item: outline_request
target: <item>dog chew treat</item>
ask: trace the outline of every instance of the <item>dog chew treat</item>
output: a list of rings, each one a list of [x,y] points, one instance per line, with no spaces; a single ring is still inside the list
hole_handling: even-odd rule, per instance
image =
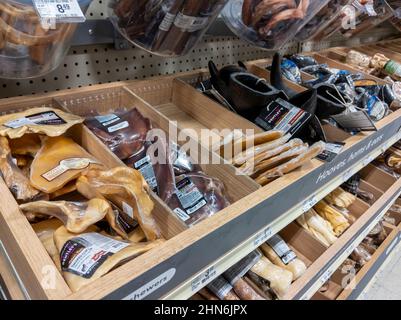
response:
[[[293,280],[293,276],[292,273],[282,268],[277,266],[270,262],[268,258],[262,256],[260,260],[251,268],[251,271],[258,275],[260,277],[266,280],[270,283],[270,287],[279,297],[283,297],[288,291]]]
[[[334,205],[340,208],[347,208],[352,205],[355,200],[356,200],[356,196],[350,193],[339,187],[332,192],[323,199],[329,204]]]
[[[152,214],[154,204],[149,195],[149,187],[140,172],[127,167],[118,167],[108,171],[94,170],[90,170],[79,178],[77,182],[77,190],[88,199],[95,198],[104,198],[111,202],[122,211],[131,217],[136,219],[144,232],[148,240],[151,241],[162,237],[159,228]]]
[[[313,159],[322,152],[323,152],[325,147],[325,143],[320,141],[311,146],[306,152],[293,159],[288,162],[281,165],[265,172],[255,179],[256,182],[263,186],[267,184],[275,179],[284,175],[302,166]]]
[[[38,201],[20,205],[20,209],[24,212],[28,212],[34,214],[48,215],[50,217],[54,217],[62,221],[68,231],[72,233],[82,233],[90,226],[103,219],[111,208],[108,202],[102,199],[92,199],[85,203],[61,201]]]
[[[282,260],[272,248],[271,246],[266,243],[265,243],[260,246],[261,250],[266,257],[274,264],[278,266],[291,272],[293,276],[294,281],[301,277],[305,272],[307,268],[304,262],[298,258],[296,258],[287,264],[284,264]]]
[[[16,199],[16,200],[20,202],[24,202],[31,201],[40,196],[40,191],[36,189],[30,184],[29,180],[12,160],[11,151],[9,146],[8,139],[4,137],[0,137],[0,172],[7,186]]]
[[[23,135],[31,133],[37,133],[46,135],[52,137],[56,137],[62,135],[74,125],[82,123],[85,119],[56,109],[44,107],[40,107],[38,108],[33,108],[22,112],[4,115],[0,117],[0,136],[7,136],[11,139],[21,138]]]
[[[30,156],[34,157],[39,150],[41,146],[41,142],[40,137],[38,134],[25,134],[20,138],[14,139],[10,139],[9,142],[10,147],[13,155]]]
[[[340,213],[332,207],[328,205],[324,200],[319,202],[314,206],[315,211],[323,218],[329,222],[332,226],[335,234],[338,238],[350,225],[347,219]]]
[[[308,150],[308,146],[309,145],[306,144],[299,146],[292,149],[274,157],[263,161],[256,165],[255,169],[256,173],[254,174],[258,175],[258,171],[260,174],[285,163],[293,159],[302,154]]]
[[[233,161],[232,161],[234,165],[239,166],[243,165],[247,161],[263,153],[276,148],[280,146],[285,144],[291,138],[291,134],[287,134],[287,135],[272,139],[272,140],[261,143],[256,143],[256,140],[254,146],[245,150],[238,154],[234,156]],[[252,140],[248,139],[246,141],[252,143]],[[238,149],[238,145],[234,147]]]
[[[76,143],[72,139],[61,136],[60,137],[46,138],[41,148],[35,157],[32,163],[30,177],[31,184],[36,188],[46,193],[52,193],[62,188],[69,182],[78,178],[83,173],[93,168],[103,168],[103,165]]]
[[[215,296],[210,290],[206,288],[202,288],[198,293],[204,298],[207,300],[216,301],[220,300]]]
[[[330,223],[319,215],[318,215],[314,209],[309,210],[309,211],[302,215],[296,220],[299,224],[299,225],[312,234],[319,240],[328,247],[332,245],[333,243],[337,241],[337,238]]]
[[[65,227],[60,227],[54,234],[54,239],[57,249],[60,254],[61,266],[64,278],[72,291],[76,292],[81,288],[106,274],[122,264],[127,262],[150,250],[159,246],[165,241],[163,240],[158,240],[150,242],[132,243],[116,240],[111,237],[90,231],[79,235],[69,233]]]
[[[251,175],[255,173],[255,166],[256,166],[261,162],[268,159],[290,150],[290,149],[303,145],[303,141],[299,139],[294,139],[278,147],[271,150],[268,150],[259,154],[253,158],[248,160],[238,169],[243,173],[247,175]]]
[[[267,300],[264,298],[251,287],[246,281],[241,278],[234,283],[233,287],[234,291],[238,296],[241,300]]]
[[[37,223],[33,224],[32,227],[38,237],[42,243],[48,253],[54,262],[58,270],[61,271],[61,266],[59,253],[55,245],[54,240],[54,232],[64,224],[58,219],[50,219]]]
[[[61,197],[65,195],[73,192],[76,191],[76,181],[74,180],[67,184],[62,188],[50,194],[49,195],[50,200],[53,200]]]

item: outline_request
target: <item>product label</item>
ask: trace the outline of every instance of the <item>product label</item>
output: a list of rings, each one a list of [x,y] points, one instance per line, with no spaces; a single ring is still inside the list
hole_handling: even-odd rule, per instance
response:
[[[334,160],[337,155],[341,152],[345,144],[346,143],[340,142],[329,142],[325,144],[325,150],[320,154],[316,157],[319,159],[326,162],[330,162]]]
[[[282,238],[278,235],[274,235],[273,237],[266,241],[266,242],[280,258],[285,265],[287,265],[291,262],[297,258],[296,254],[292,251]]]
[[[4,124],[4,126],[15,129],[18,128],[28,125],[59,125],[66,124],[66,121],[64,120],[60,117],[53,111],[48,111],[50,112],[43,112],[10,121]]]
[[[88,279],[91,278],[98,268],[105,262],[107,258],[129,246],[129,243],[115,240],[97,233],[87,233],[67,241],[64,245],[60,253],[62,270]]]
[[[255,123],[267,131],[272,130],[278,130],[283,131],[286,133],[294,134],[302,127],[304,123],[310,119],[312,115],[298,108],[279,98],[275,101],[270,103],[260,114],[256,119]]]
[[[124,212],[119,210],[114,204],[111,204],[113,208],[113,211],[115,215],[115,220],[118,226],[127,234],[128,234],[135,230],[135,229],[138,225],[138,222],[133,219],[133,213],[132,216],[131,216]],[[133,209],[130,206],[131,210]],[[123,205],[124,207],[124,202]],[[125,210],[127,209],[126,207]]]
[[[221,300],[225,300],[224,299],[227,295],[233,288],[231,284],[221,276],[220,276],[210,283],[207,287],[210,290]]]
[[[159,29],[162,31],[168,32],[171,28],[173,24],[176,17],[176,15],[175,14],[167,13],[163,20],[159,26]]]
[[[133,218],[134,216],[134,211],[132,207],[128,204],[124,202],[122,202],[123,212],[127,214],[129,217]]]
[[[129,127],[129,123],[127,121],[123,121],[125,122],[122,122],[110,127],[107,128],[109,129],[107,129],[109,133],[112,133],[122,129],[124,129]]]
[[[199,291],[200,287],[202,286],[202,287],[208,282],[216,276],[217,272],[214,266],[210,266],[206,271],[202,273],[194,279],[191,283],[191,288],[192,292],[196,292]]]
[[[151,190],[156,192],[158,186],[153,166],[151,161],[151,157],[148,155],[143,158],[135,163],[134,166],[135,169],[141,172],[141,173],[151,189]]]
[[[36,10],[41,20],[54,20],[60,23],[62,22],[67,23],[78,23],[85,22],[86,19],[83,13],[77,0],[32,0]]]
[[[226,279],[233,285],[242,277],[258,262],[261,257],[262,256],[260,252],[256,250],[252,252],[247,256],[230,268],[223,274],[225,279]]]
[[[388,61],[384,68],[384,70],[387,74],[401,78],[401,64],[398,63],[392,60],[391,60],[389,61]]]
[[[94,118],[104,126],[106,127],[120,120],[120,119],[117,115],[113,114],[109,114],[105,115],[97,116]]]
[[[175,26],[181,29],[186,32],[192,33],[202,29],[206,27],[209,21],[208,17],[197,17],[185,15],[181,13],[179,13],[176,17],[174,23]]]
[[[378,131],[369,115],[364,111],[358,111],[356,112],[351,112],[351,113],[335,115],[331,116],[341,127],[349,131]]]
[[[176,194],[182,207],[184,208],[186,215],[190,215],[194,213],[206,205],[207,203],[202,194],[199,190],[193,183],[190,178],[187,177],[177,183],[177,189]]]
[[[53,169],[43,174],[42,175],[43,178],[50,182],[57,178],[66,172],[70,170],[81,170],[86,168],[91,164],[100,164],[100,163],[92,159],[86,158],[68,158],[70,159],[65,159],[61,161],[59,165]]]

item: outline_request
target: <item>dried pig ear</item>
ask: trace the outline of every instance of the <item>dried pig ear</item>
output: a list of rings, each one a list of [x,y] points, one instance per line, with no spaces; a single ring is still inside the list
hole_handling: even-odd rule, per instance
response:
[[[34,157],[39,150],[41,146],[41,140],[39,135],[37,134],[25,134],[20,138],[14,139],[10,139],[9,143],[10,145],[11,151],[13,155],[28,156]]]
[[[103,165],[85,150],[71,139],[62,136],[52,138],[50,137],[46,138],[41,148],[36,155],[31,167],[30,178],[31,184],[36,188],[46,193],[52,193],[62,188],[71,181],[75,180],[83,173],[94,168],[103,168]]]
[[[23,135],[32,133],[43,134],[52,137],[59,136],[63,134],[74,125],[82,123],[84,119],[78,116],[67,113],[57,109],[43,107],[39,108],[33,108],[22,112],[0,116],[0,136],[7,136],[12,139],[21,138]]]
[[[84,232],[88,227],[103,219],[111,208],[107,201],[100,199],[92,199],[87,202],[83,202],[79,203],[75,202],[59,201],[38,201],[20,205],[21,210],[28,213],[52,216],[62,221],[69,232],[76,233]]]
[[[97,195],[106,199],[113,203],[120,209],[132,217],[136,219],[144,232],[148,240],[154,240],[160,238],[161,234],[156,222],[152,214],[154,205],[149,195],[149,187],[141,174],[136,170],[126,167],[118,167],[108,171],[94,170],[89,171],[78,179],[77,186],[77,190],[83,195],[88,198]]]
[[[24,202],[31,201],[40,196],[40,191],[34,188],[30,183],[28,179],[12,160],[11,151],[9,146],[8,139],[4,137],[0,137],[0,171],[3,178],[7,186],[15,197],[18,202]]]
[[[77,291],[86,285],[100,278],[122,264],[127,262],[150,250],[159,246],[165,241],[163,240],[158,240],[150,242],[132,243],[116,240],[110,237],[89,230],[85,233],[78,235],[69,233],[65,227],[60,227],[54,234],[54,239],[57,249],[60,254],[61,265],[64,278],[73,292]],[[92,259],[92,255],[98,255],[103,258],[96,261]],[[85,249],[92,250],[93,254],[88,256]]]

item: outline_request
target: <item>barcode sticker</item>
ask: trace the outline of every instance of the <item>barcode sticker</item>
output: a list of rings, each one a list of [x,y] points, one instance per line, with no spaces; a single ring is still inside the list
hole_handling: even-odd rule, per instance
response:
[[[270,227],[268,227],[262,231],[255,236],[254,241],[254,247],[258,247],[268,240],[272,235],[272,231]]]
[[[191,288],[192,292],[196,292],[211,281],[217,276],[217,272],[214,266],[210,266],[206,271],[202,273],[194,279],[191,283]]]
[[[80,23],[85,22],[86,19],[77,0],[33,0],[34,5],[38,14],[42,21],[46,21],[51,23],[53,21],[57,23]]]
[[[313,197],[305,201],[303,205],[303,213],[305,213],[310,210],[313,206],[317,204],[318,200],[316,196],[314,195]]]

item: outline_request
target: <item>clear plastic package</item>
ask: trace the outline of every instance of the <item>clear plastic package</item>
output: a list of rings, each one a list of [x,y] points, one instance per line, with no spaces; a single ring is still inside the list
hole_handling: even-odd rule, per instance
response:
[[[300,29],[313,19],[316,14],[331,1],[324,0],[307,0],[285,1],[239,0],[230,0],[222,12],[223,19],[230,29],[241,38],[257,46],[267,49],[273,50],[281,48],[288,42],[293,39]]]
[[[342,35],[347,38],[350,38],[367,31],[382,23],[387,20],[393,16],[393,11],[385,0],[375,0],[367,2],[369,3],[365,4],[360,4],[364,1],[354,1],[353,5],[355,8],[355,26],[351,28],[342,28],[339,30]]]
[[[393,17],[391,17],[389,21],[390,21],[393,26],[400,31],[401,31],[401,1],[399,0],[387,0],[388,5],[390,6],[393,11]]]
[[[341,17],[343,14],[344,7],[351,4],[355,0],[332,0],[327,3],[306,25],[300,30],[296,36],[297,40],[302,41],[315,39],[315,37],[325,38],[325,34],[329,32],[330,33],[327,29],[335,20],[340,19],[339,24],[341,24]]]
[[[19,79],[37,77],[41,76],[53,70],[60,64],[67,53],[74,33],[77,27],[77,23],[57,23],[49,28],[43,26],[31,0],[2,0],[0,4],[0,78]],[[79,4],[84,14],[92,0],[78,0]]]
[[[215,0],[211,1],[203,0],[142,0],[138,1],[124,0],[111,0],[109,6],[109,15],[113,24],[123,37],[135,45],[152,53],[163,56],[176,56],[188,54],[202,37],[220,12],[228,0]]]

